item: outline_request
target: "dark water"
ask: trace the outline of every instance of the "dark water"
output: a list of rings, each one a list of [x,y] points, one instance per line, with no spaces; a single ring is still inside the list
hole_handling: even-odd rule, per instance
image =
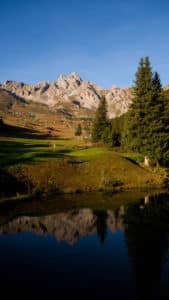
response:
[[[71,196],[64,196],[49,200],[28,201],[24,203],[12,203],[0,205],[0,288],[12,293],[17,292],[25,294],[30,293],[42,296],[61,291],[63,295],[82,295],[89,290],[94,292],[94,297],[110,295],[109,298],[126,299],[169,299],[169,195],[163,193],[159,195],[146,192],[111,195],[91,194]]]

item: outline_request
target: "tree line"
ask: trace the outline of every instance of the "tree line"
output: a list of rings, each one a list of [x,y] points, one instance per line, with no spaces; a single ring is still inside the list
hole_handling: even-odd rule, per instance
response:
[[[96,112],[92,128],[92,138],[93,142],[97,142],[101,141],[105,143],[109,143],[112,146],[120,146],[125,150],[144,154],[154,161],[156,164],[167,165],[169,164],[169,93],[163,90],[162,87],[159,74],[153,71],[148,57],[141,58],[135,77],[133,89],[133,97],[132,102],[127,113],[115,119],[109,120],[107,116],[107,104],[104,96],[101,100],[99,106]]]

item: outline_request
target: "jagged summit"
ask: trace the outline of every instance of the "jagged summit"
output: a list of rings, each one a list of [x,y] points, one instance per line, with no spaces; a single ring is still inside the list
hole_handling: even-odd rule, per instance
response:
[[[51,107],[57,106],[61,107],[65,103],[89,109],[94,110],[96,109],[102,96],[105,95],[108,103],[108,111],[109,117],[114,117],[122,114],[126,112],[131,101],[131,89],[125,89],[114,86],[109,90],[105,90],[97,85],[88,81],[83,80],[77,72],[73,72],[67,75],[60,75],[56,81],[52,82],[48,82],[46,81],[31,85],[22,82],[18,82],[10,80],[5,81],[1,86],[2,89],[6,90],[11,93],[26,100],[27,101],[31,100],[36,102],[43,103]]]
[[[82,81],[82,80],[79,74],[75,72],[70,73],[67,77],[72,78],[76,80]]]

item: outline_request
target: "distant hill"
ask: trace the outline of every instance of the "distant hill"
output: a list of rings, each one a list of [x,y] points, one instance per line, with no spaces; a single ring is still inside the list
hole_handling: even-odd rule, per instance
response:
[[[62,74],[55,82],[40,82],[34,85],[25,84],[25,83],[8,80],[0,85],[0,116],[8,124],[35,130],[53,136],[58,136],[63,138],[73,137],[76,126],[81,123],[84,134],[88,134],[91,123],[100,100],[103,95],[105,96],[108,104],[108,115],[110,119],[126,113],[132,100],[132,88],[122,88],[115,86],[107,90],[106,90],[91,82],[82,80],[80,76],[76,73],[72,73],[66,76]],[[169,86],[164,88],[168,94]]]
[[[6,111],[12,108],[12,106],[16,103],[21,103],[19,104],[25,103],[24,99],[18,99],[20,98],[15,95],[11,95],[13,94],[9,91],[2,89],[1,85],[0,88],[0,111]]]

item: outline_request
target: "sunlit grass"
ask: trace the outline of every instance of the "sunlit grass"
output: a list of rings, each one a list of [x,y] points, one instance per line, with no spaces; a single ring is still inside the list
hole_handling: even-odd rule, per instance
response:
[[[69,154],[71,156],[77,158],[86,159],[90,159],[98,157],[98,156],[110,154],[111,152],[105,148],[96,148],[92,147],[90,148],[84,149],[73,151]]]
[[[65,156],[77,146],[78,142],[75,140],[42,140],[19,138],[6,138],[2,137],[4,138],[0,138],[0,166],[3,167],[15,164],[27,162],[39,161],[51,159],[57,159]]]
[[[87,191],[105,189],[121,189],[121,187],[130,188],[151,185],[160,185],[162,176],[159,172],[156,174],[140,166],[139,163],[143,158],[137,153],[125,153],[104,147],[95,147],[85,144],[81,141],[75,140],[48,140],[17,138],[9,138],[0,138],[0,167],[6,170],[13,176],[31,181],[32,186],[46,190],[56,188],[63,191]]]
[[[0,166],[3,167],[8,166],[14,164],[29,162],[55,160],[66,157],[69,157],[73,159],[84,160],[89,160],[94,159],[102,155],[109,155],[113,152],[103,147],[88,147],[76,140],[42,140],[19,138],[6,138],[2,137],[4,138],[0,138]]]

